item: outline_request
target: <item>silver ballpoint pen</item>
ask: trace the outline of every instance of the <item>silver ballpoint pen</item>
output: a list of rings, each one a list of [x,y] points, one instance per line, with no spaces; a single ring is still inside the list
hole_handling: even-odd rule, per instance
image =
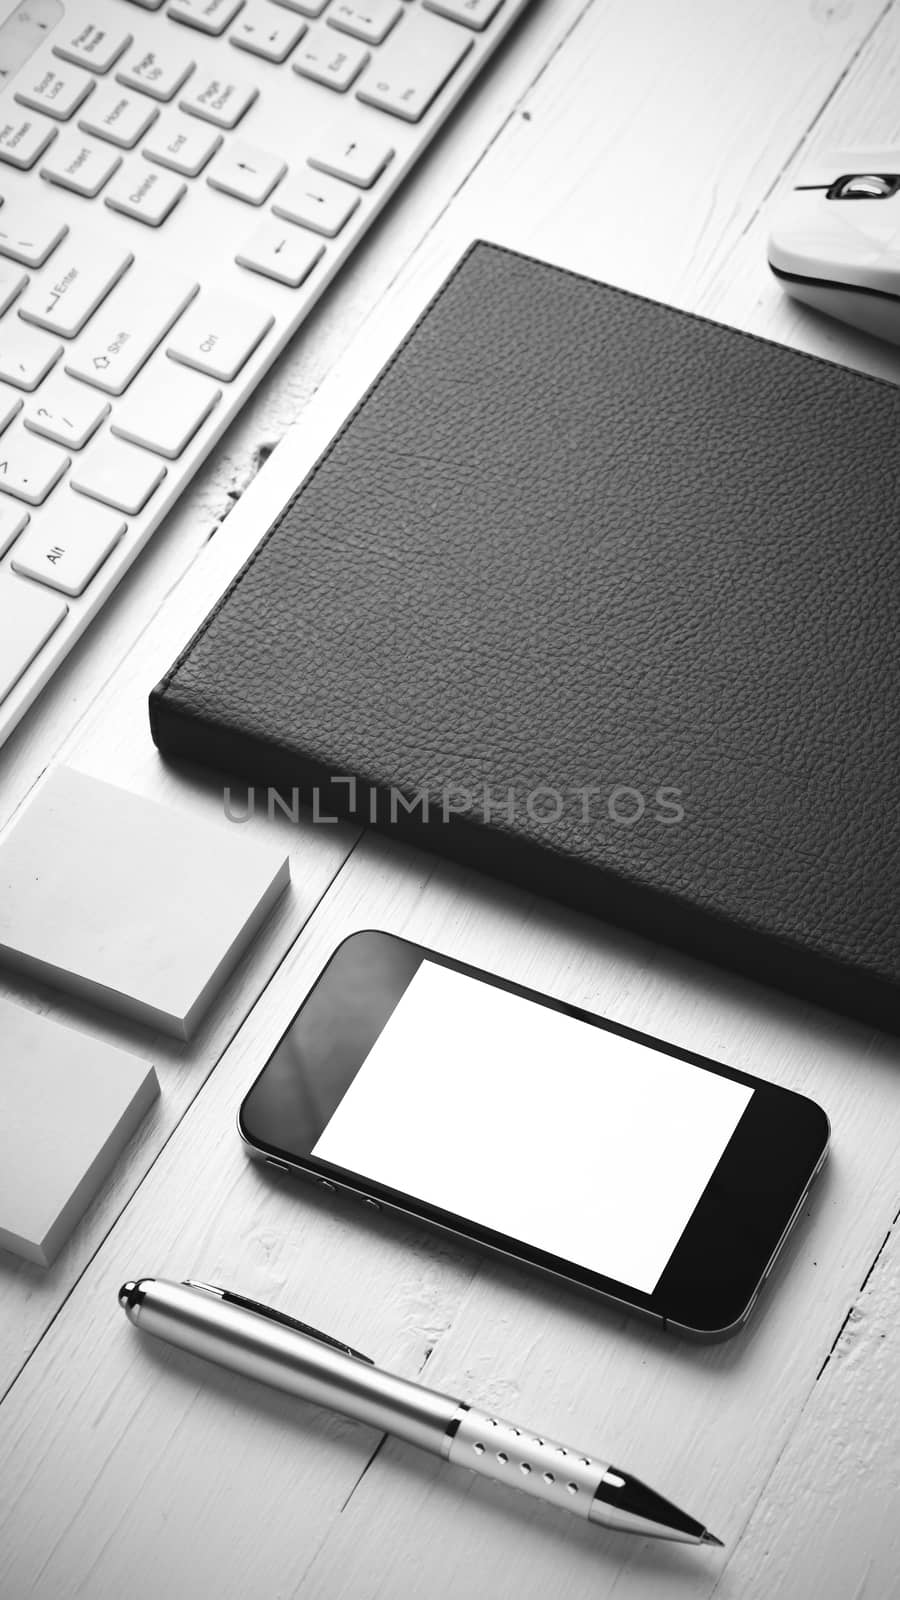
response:
[[[628,1533],[689,1543],[720,1546],[722,1542],[691,1517],[630,1474],[576,1450],[374,1366],[368,1357],[280,1312],[221,1288],[201,1283],[146,1278],[123,1284],[118,1302],[138,1329],[236,1372],[389,1433],[455,1464],[504,1483],[590,1521]]]

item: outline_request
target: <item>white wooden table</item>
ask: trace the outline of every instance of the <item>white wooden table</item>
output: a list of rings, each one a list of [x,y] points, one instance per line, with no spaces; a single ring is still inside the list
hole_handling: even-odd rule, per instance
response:
[[[351,827],[255,820],[247,827],[280,831],[292,854],[293,888],[189,1048],[3,975],[0,992],[126,1045],[157,1064],[163,1099],[50,1272],[0,1256],[0,1598],[155,1600],[483,1596],[696,1600],[887,1600],[899,1592],[900,1254],[897,1220],[900,1042]],[[858,0],[538,0],[499,61],[230,433],[86,643],[0,756],[0,822],[11,816],[48,763],[60,759],[221,823],[222,791],[209,777],[164,767],[147,732],[146,694],[470,238],[483,236],[898,381],[900,355],[791,308],[767,273],[763,251],[770,203],[810,142],[900,144],[900,5]],[[746,1332],[725,1346],[687,1345],[420,1230],[329,1201],[246,1163],[233,1126],[240,1099],[325,958],[348,931],[382,926],[816,1096],[832,1115],[834,1151],[816,1195]],[[120,1281],[145,1274],[224,1281],[340,1334],[382,1363],[617,1458],[705,1519],[727,1543],[723,1552],[637,1543],[560,1516],[351,1425],[138,1338],[115,1304]],[[268,472],[240,494],[273,441],[293,423]]]

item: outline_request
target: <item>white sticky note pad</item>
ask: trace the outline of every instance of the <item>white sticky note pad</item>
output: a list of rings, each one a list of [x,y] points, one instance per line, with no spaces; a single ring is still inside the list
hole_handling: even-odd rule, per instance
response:
[[[0,1001],[0,1246],[47,1267],[110,1172],[118,1156],[160,1091],[153,1065],[9,1001]]]
[[[754,1091],[748,1087],[432,962],[423,961],[313,1149],[314,1155],[644,1292],[652,1293]]]
[[[52,770],[0,838],[0,962],[182,1038],[187,1039],[289,881],[289,864],[283,848],[251,840],[239,826],[216,816],[207,823],[62,766]]]

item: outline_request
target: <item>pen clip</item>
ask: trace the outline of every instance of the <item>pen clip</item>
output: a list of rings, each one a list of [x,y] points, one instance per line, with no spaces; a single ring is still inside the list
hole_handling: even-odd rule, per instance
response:
[[[344,1343],[278,1310],[218,1286],[195,1280],[184,1280],[185,1285],[214,1295],[226,1303],[233,1305],[300,1333],[355,1359],[374,1366],[372,1359]]]

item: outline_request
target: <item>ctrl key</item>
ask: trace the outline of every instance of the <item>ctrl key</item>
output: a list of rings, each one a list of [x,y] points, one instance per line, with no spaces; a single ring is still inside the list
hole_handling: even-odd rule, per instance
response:
[[[42,587],[4,571],[0,573],[0,703],[5,699],[67,614],[68,606]]]
[[[177,324],[166,348],[166,354],[173,359],[222,381],[232,381],[274,324],[274,317],[256,305],[237,297],[211,290],[200,293],[190,308]]]

